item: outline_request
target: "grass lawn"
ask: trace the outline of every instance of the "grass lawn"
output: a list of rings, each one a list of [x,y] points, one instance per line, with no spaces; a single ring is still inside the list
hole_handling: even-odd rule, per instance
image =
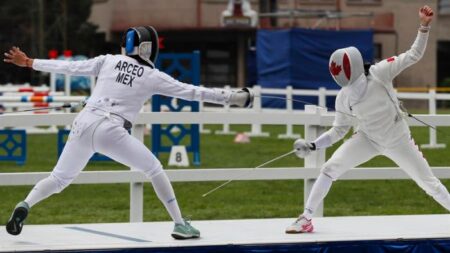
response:
[[[204,199],[200,196],[221,182],[205,182],[173,183],[183,214],[195,220],[208,219],[227,219],[281,217],[295,217],[303,208],[303,181],[293,180],[283,181],[248,181],[234,182]],[[336,181],[325,201],[325,216],[332,216],[447,213],[410,180],[375,181]],[[28,224],[83,223],[104,222],[127,222],[129,210],[129,184],[109,184],[107,185],[72,185],[60,193],[40,203],[33,208],[28,220]],[[276,135],[285,131],[284,127],[274,126],[265,126],[263,130],[271,132],[271,138],[252,138],[250,144],[233,144],[234,136],[201,135],[201,155],[202,163],[199,168],[221,168],[254,167],[278,155],[289,151],[292,147],[293,140],[276,139]],[[51,171],[56,161],[56,135],[28,135],[28,159],[26,165],[18,166],[14,163],[0,162],[0,172],[22,172]],[[24,198],[32,186],[2,187],[0,189],[0,222],[6,222],[15,204]],[[162,205],[157,199],[150,184],[145,185],[144,221],[169,220],[168,216]],[[423,151],[431,166],[446,166],[450,165],[449,148]],[[85,170],[122,170],[128,168],[113,162],[91,162]],[[303,166],[303,161],[292,155],[273,163],[268,167],[288,167]],[[428,129],[423,127],[413,128],[413,136],[418,144],[428,143]],[[378,156],[363,166],[395,166],[390,160]],[[438,133],[439,143],[450,143],[450,128],[439,128],[448,135]],[[339,143],[327,150],[327,158],[341,144]],[[232,130],[249,130],[250,126],[233,126]],[[168,155],[161,157],[162,164],[167,164]],[[443,180],[444,184],[450,189],[450,180]],[[302,127],[296,127],[294,131],[303,133]],[[218,129],[220,126],[208,126],[209,129]],[[148,135],[145,143],[150,144]]]

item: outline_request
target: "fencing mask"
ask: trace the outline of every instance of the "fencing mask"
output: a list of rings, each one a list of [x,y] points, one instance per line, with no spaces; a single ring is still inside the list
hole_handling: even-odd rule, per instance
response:
[[[156,31],[153,27],[149,26],[141,26],[137,27],[132,27],[127,30],[123,36],[121,46],[122,50],[122,54],[127,55],[136,59],[142,63],[146,64],[154,68],[154,64],[156,60],[158,55],[159,47],[158,35]]]
[[[364,68],[364,64],[362,56],[358,49],[354,47],[346,47],[348,48],[337,49],[331,56],[329,62],[329,69],[332,76],[336,83],[342,87],[345,87],[351,85],[365,73]]]

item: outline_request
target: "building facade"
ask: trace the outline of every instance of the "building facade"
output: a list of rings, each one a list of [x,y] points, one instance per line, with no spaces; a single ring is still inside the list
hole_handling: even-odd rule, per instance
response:
[[[399,87],[429,87],[440,86],[450,74],[447,70],[449,65],[450,42],[450,1],[424,0],[250,0],[252,8],[260,14],[259,27],[222,27],[220,20],[221,14],[226,9],[229,0],[96,0],[92,9],[90,21],[99,26],[99,31],[104,32],[108,40],[119,42],[123,31],[130,26],[149,24],[155,27],[164,39],[163,52],[188,52],[200,49],[202,57],[202,83],[213,86],[227,84],[233,86],[245,86],[248,78],[246,57],[255,44],[256,31],[261,28],[276,29],[299,27],[315,29],[365,29],[369,28],[374,30],[374,59],[381,60],[408,50],[414,39],[419,25],[418,16],[418,9],[426,3],[436,11],[426,53],[421,62],[403,72],[394,82]]]

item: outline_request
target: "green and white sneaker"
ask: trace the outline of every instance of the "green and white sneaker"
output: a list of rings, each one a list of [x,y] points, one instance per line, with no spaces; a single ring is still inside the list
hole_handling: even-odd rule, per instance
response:
[[[6,225],[6,229],[9,234],[14,235],[18,235],[22,232],[23,223],[27,216],[29,211],[29,205],[24,201],[20,201],[16,206],[11,216]]]
[[[199,238],[200,236],[200,231],[193,227],[188,220],[184,219],[184,224],[175,224],[174,229],[171,235],[172,235],[173,238],[178,239],[184,239]]]

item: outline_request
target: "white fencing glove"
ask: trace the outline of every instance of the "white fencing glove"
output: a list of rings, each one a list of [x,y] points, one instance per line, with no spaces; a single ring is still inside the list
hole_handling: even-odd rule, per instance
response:
[[[243,89],[237,91],[233,91],[230,97],[230,104],[232,105],[236,105],[240,107],[243,107],[248,108],[252,106],[254,98],[254,94],[253,91],[247,88],[243,88]]]
[[[300,158],[304,158],[309,155],[311,151],[316,150],[315,144],[310,142],[307,142],[303,139],[297,139],[294,143],[294,149],[296,150],[295,154]]]

